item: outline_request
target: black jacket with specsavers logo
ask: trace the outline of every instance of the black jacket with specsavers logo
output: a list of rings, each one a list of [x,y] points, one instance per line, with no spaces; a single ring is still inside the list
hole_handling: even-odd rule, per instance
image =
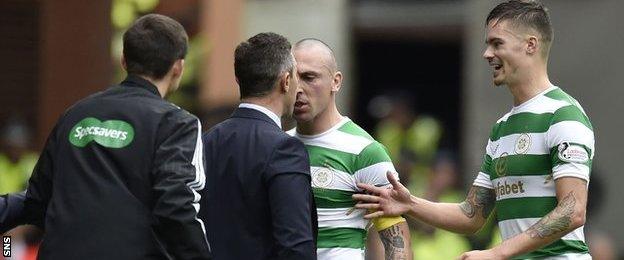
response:
[[[89,96],[70,107],[59,120],[51,133],[31,178],[26,196],[24,215],[28,222],[44,228],[45,234],[39,253],[39,259],[209,259],[210,251],[203,224],[197,217],[200,196],[197,191],[203,189],[205,180],[202,148],[200,136],[201,126],[197,118],[184,110],[162,99],[156,87],[148,81],[140,77],[131,75],[119,85]]]

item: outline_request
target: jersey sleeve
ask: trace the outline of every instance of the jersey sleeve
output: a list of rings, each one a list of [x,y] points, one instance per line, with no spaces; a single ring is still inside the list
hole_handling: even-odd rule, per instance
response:
[[[488,144],[486,146],[486,152],[483,159],[479,172],[472,185],[490,189],[494,189],[491,179],[492,169],[492,154],[490,153],[491,149],[490,149],[492,144],[491,140],[488,140]]]
[[[593,128],[588,118],[579,105],[570,105],[559,109],[554,114],[549,128],[546,134],[546,139],[550,152],[552,167],[553,179],[557,179],[563,177],[574,177],[589,181],[589,177],[592,163],[595,152],[595,142]]]
[[[391,187],[386,175],[388,171],[392,172],[398,180],[398,174],[384,146],[378,142],[373,142],[364,149],[359,155],[356,163],[358,170],[355,171],[354,176],[357,183],[365,183],[379,187]],[[373,219],[373,225],[377,231],[383,230],[399,223],[406,221],[403,217],[398,216],[396,217],[385,217]]]

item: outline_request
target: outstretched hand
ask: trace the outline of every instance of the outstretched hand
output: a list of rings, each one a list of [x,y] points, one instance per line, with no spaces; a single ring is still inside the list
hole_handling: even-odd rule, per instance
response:
[[[351,197],[358,202],[355,206],[355,208],[362,209],[367,209],[370,213],[364,216],[366,219],[370,219],[383,216],[397,216],[409,212],[412,201],[412,197],[408,189],[398,182],[396,178],[392,172],[387,172],[387,177],[393,188],[377,187],[371,185],[362,183],[358,183],[357,186],[361,189],[365,190],[368,194],[355,194]]]

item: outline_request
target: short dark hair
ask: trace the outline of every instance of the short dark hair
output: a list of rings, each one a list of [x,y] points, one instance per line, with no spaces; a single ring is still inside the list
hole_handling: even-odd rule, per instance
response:
[[[271,91],[282,73],[287,72],[292,72],[294,67],[294,59],[291,53],[291,43],[284,37],[275,33],[268,32],[258,34],[239,44],[235,51],[235,58],[234,67],[240,90],[241,98],[265,96]]]
[[[187,53],[188,45],[188,37],[182,25],[173,19],[163,15],[155,14],[148,14],[137,19],[123,35],[123,52],[126,64],[126,69],[129,74],[143,75],[157,79],[163,78],[170,69],[175,61],[179,59],[184,59]]]
[[[510,0],[496,6],[489,14],[486,20],[486,26],[490,24],[491,21],[498,22],[508,20],[512,22],[512,24],[524,26],[533,29],[539,33],[542,39],[540,39],[546,43],[544,50],[546,55],[554,37],[553,30],[547,8],[540,2],[533,0]]]

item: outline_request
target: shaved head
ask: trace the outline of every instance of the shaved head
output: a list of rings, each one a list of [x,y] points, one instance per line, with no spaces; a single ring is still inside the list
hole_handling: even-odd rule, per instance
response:
[[[306,50],[313,50],[318,52],[321,58],[330,71],[330,72],[334,72],[338,70],[338,68],[334,53],[329,45],[322,41],[318,39],[312,38],[306,38],[297,42],[294,46],[294,51]]]

